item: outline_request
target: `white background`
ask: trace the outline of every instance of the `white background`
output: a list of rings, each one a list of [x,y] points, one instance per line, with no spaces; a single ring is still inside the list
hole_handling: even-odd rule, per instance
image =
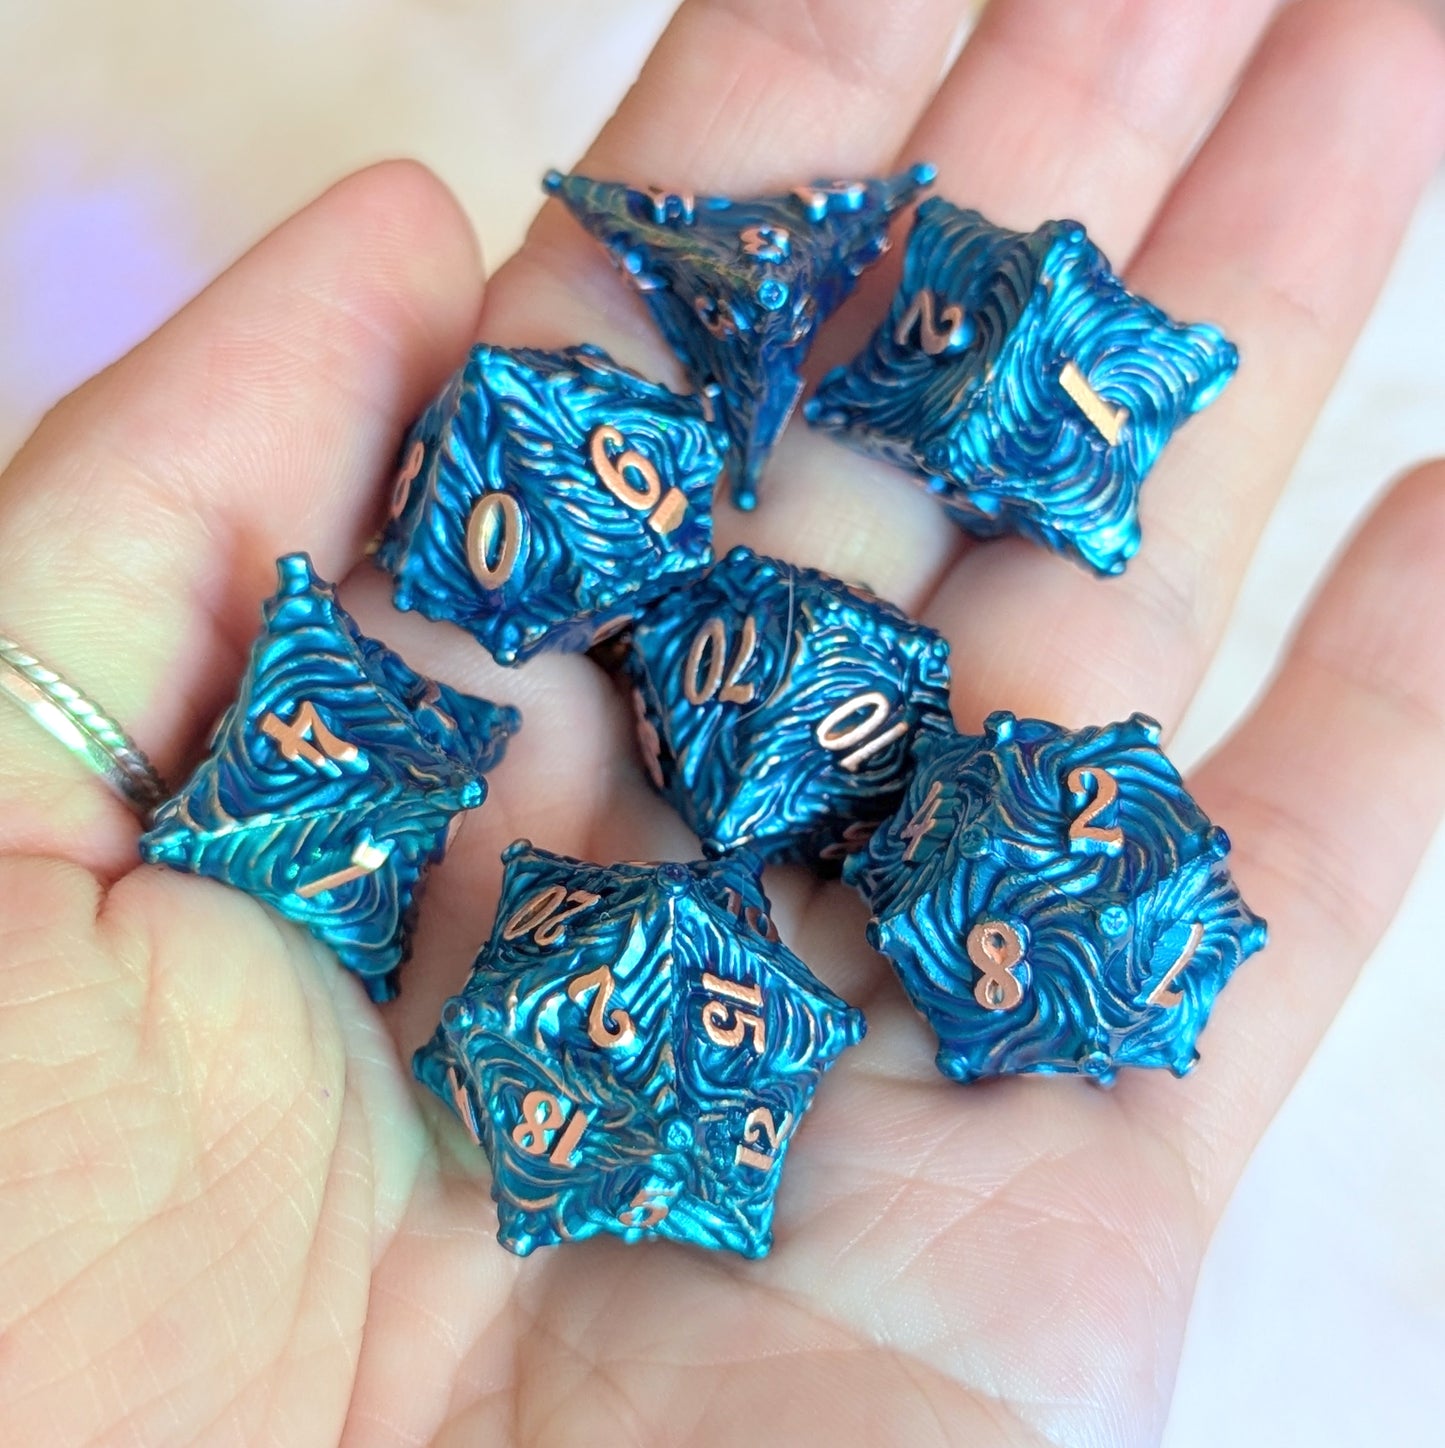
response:
[[[494,266],[519,241],[545,167],[570,162],[625,88],[672,5],[666,0],[123,0],[0,0],[0,459],[13,451],[45,405],[136,340],[268,226],[343,171],[383,155],[412,154],[430,163],[464,199]],[[1438,1445],[1445,1441],[1445,1106],[1439,1086],[1445,1023],[1445,847],[1437,846],[1404,913],[1245,1177],[1207,1261],[1166,1442],[1169,1448],[1269,1445]],[[1438,177],[1388,291],[1304,459],[1254,566],[1227,647],[1188,724],[1180,754],[1195,756],[1237,716],[1269,671],[1284,633],[1337,542],[1391,473],[1445,446],[1445,177]]]

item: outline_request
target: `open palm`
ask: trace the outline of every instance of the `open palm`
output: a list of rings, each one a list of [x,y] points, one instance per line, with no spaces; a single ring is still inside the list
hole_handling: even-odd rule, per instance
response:
[[[1107,1093],[1079,1080],[1015,1080],[964,1090],[935,1074],[931,1038],[862,936],[864,909],[846,890],[781,871],[770,881],[784,940],[869,1017],[869,1036],[829,1075],[789,1157],[771,1258],[758,1262],[600,1240],[518,1261],[497,1247],[485,1166],[455,1121],[412,1089],[405,1064],[491,926],[502,846],[516,836],[597,860],[692,856],[696,843],[645,786],[614,685],[585,658],[551,656],[506,673],[459,633],[390,611],[384,581],[360,560],[403,428],[479,333],[501,345],[598,343],[644,373],[681,382],[648,322],[606,261],[554,206],[486,291],[467,224],[437,181],[415,166],[389,164],[345,181],[267,239],[153,339],[56,408],[0,483],[0,623],[126,721],[173,782],[186,773],[237,680],[278,553],[307,548],[361,622],[421,669],[523,709],[526,727],[432,883],[402,1000],[378,1013],[310,938],[223,886],[134,864],[138,823],[17,711],[0,707],[0,1416],[6,1444],[319,1444],[1152,1443],[1161,1430],[1196,1267],[1236,1175],[1391,913],[1444,800],[1445,471],[1428,468],[1395,488],[1334,573],[1266,701],[1192,783],[1203,806],[1236,836],[1235,874],[1275,942],[1221,1000],[1198,1074],[1184,1082],[1137,1072]],[[933,159],[943,193],[1011,226],[1077,215],[1137,288],[1180,316],[1216,321],[1239,342],[1245,364],[1220,404],[1184,430],[1144,492],[1144,547],[1124,578],[1102,582],[1021,543],[970,547],[901,476],[794,426],[777,452],[758,515],[719,511],[719,545],[739,542],[868,583],[950,637],[961,726],[999,707],[1082,725],[1144,710],[1176,725],[1217,642],[1257,534],[1366,311],[1445,134],[1445,46],[1396,0],[1305,0],[1277,17],[1269,0],[996,0],[950,70],[960,0],[688,0],[583,170],[677,189],[751,191]],[[886,278],[868,287],[822,339],[830,361],[856,345],[882,307]]]

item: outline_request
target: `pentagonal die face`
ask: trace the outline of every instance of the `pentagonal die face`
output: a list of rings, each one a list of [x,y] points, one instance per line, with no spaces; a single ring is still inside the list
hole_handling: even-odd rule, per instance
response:
[[[633,616],[637,608],[711,560],[711,500],[725,445],[698,398],[679,396],[621,368],[593,347],[551,352],[480,347],[408,436],[378,561],[393,574],[396,605],[460,625],[506,665],[546,649],[580,650]]]
[[[1157,726],[1140,716],[1111,727],[1069,731],[1041,721],[994,715],[982,737],[959,737],[928,752],[901,808],[846,870],[875,910],[869,939],[892,959],[911,998],[939,1035],[939,1070],[960,1080],[1020,1072],[1083,1073],[1108,1082],[1122,1065],[1165,1066],[1182,1075],[1198,1057],[1194,1046],[1220,989],[1242,960],[1263,946],[1266,928],[1241,900],[1225,865],[1229,841],[1199,810],[1157,745]]]
[[[947,727],[947,644],[880,600],[825,575],[735,549],[696,584],[650,609],[632,632],[626,666],[635,686],[640,740],[649,775],[714,855],[746,845],[770,860],[795,860],[834,870],[898,804],[913,767],[915,745],[924,734]]]
[[[993,226],[978,214],[934,197],[921,205],[905,258],[903,279],[887,320],[858,359],[825,377],[808,409],[809,419],[922,474],[964,528],[982,536],[1018,531],[1104,574],[1120,572],[1139,545],[1137,501],[1140,486],[1176,427],[1218,395],[1238,364],[1236,349],[1213,326],[1176,324],[1154,305],[1128,292],[1077,222],[1053,221],[1026,235]]]
[[[416,1073],[456,1109],[492,1159],[502,1242],[515,1251],[606,1231],[630,1240],[656,1235],[761,1256],[769,1245],[772,1205],[787,1141],[830,1060],[862,1033],[862,1019],[823,987],[776,939],[754,859],[742,856],[714,864],[626,864],[602,868],[519,844],[511,846],[496,926],[464,992],[448,1004],[435,1038],[416,1058]]]

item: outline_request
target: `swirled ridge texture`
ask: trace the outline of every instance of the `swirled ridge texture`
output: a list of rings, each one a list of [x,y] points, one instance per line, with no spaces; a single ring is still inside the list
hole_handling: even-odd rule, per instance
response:
[[[1218,992],[1241,962],[1265,944],[1266,925],[1245,906],[1226,868],[1229,841],[1202,813],[1158,745],[1157,725],[1141,716],[1113,726],[1073,731],[1000,713],[988,719],[984,736],[931,739],[899,812],[875,833],[866,852],[850,859],[844,873],[873,906],[870,941],[891,958],[913,1002],[939,1035],[938,1068],[959,1080],[1016,1072],[1082,1072],[1108,1082],[1122,1065],[1163,1066],[1183,1075],[1197,1059],[1196,1043]],[[997,964],[969,953],[970,932],[989,922],[1011,933],[1022,949],[1014,973],[1022,994],[1016,1004],[990,1008],[976,993]],[[1086,836],[1086,830],[1117,834],[1114,843]]]
[[[923,476],[963,528],[982,537],[1019,532],[1104,574],[1120,573],[1139,545],[1138,491],[1176,427],[1215,398],[1238,366],[1237,350],[1213,326],[1176,324],[1156,307],[1126,290],[1078,223],[1055,220],[1026,235],[994,227],[978,214],[932,197],[920,206],[905,257],[903,278],[887,319],[856,359],[826,376],[806,408],[809,421]],[[1115,437],[1091,418],[1066,384],[1068,367],[1114,419]]]
[[[861,272],[886,251],[890,218],[933,179],[933,167],[919,166],[884,180],[818,183],[781,195],[737,200],[636,190],[623,184],[550,171],[543,183],[600,243],[643,295],[659,327],[698,387],[718,386],[721,415],[732,443],[729,466],[733,500],[741,509],[754,507],[761,472],[797,401],[802,386],[801,369],[817,327],[851,293]]]
[[[264,607],[265,628],[253,647],[238,696],[218,725],[207,757],[181,791],[161,807],[139,845],[143,859],[219,879],[258,897],[332,947],[378,1001],[394,996],[400,967],[409,953],[410,933],[426,868],[444,854],[448,826],[455,813],[480,806],[486,794],[482,773],[497,763],[521,720],[516,710],[459,693],[412,672],[398,656],[363,635],[337,603],[332,586],[316,578],[305,554],[278,560],[279,591]],[[359,848],[384,862],[319,891],[316,884],[352,869]],[[270,730],[293,729],[299,741],[289,749]],[[317,721],[303,734],[308,707]]]
[[[593,865],[518,843],[509,847],[496,924],[462,993],[446,1004],[436,1035],[414,1058],[414,1072],[472,1126],[492,1165],[500,1242],[514,1252],[605,1232],[633,1241],[658,1236],[760,1257],[770,1246],[773,1203],[791,1134],[829,1064],[864,1032],[863,1017],[830,992],[775,938],[760,881],[760,862],[746,852],[713,863]]]
[[[660,602],[643,616],[631,635],[625,666],[638,692],[640,733],[658,739],[655,780],[712,856],[747,845],[771,861],[788,860],[833,867],[896,807],[913,769],[914,745],[923,733],[949,727],[947,643],[890,605],[833,577],[736,548],[692,586]]]
[[[726,442],[694,398],[677,395],[622,368],[589,345],[558,352],[478,346],[403,443],[404,467],[377,560],[393,575],[395,604],[463,627],[505,665],[546,649],[585,650],[601,627],[631,617],[638,607],[711,561],[711,504]],[[679,491],[684,509],[637,507],[604,484],[594,462],[594,438],[605,427],[621,437],[606,447],[614,461],[630,454],[655,469],[663,495]],[[517,511],[514,523],[499,522],[488,563],[509,546],[516,550],[509,572],[494,584],[480,577],[469,554],[468,524],[484,495],[503,493]],[[624,469],[625,491],[644,491],[635,465]]]

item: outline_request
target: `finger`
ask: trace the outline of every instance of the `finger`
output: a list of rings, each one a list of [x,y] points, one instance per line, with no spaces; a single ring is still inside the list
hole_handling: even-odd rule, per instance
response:
[[[299,547],[311,551],[322,574],[335,578],[355,559],[374,524],[374,483],[390,463],[400,430],[458,360],[477,316],[482,278],[474,238],[454,199],[420,166],[392,163],[345,180],[267,238],[159,332],[55,409],[0,480],[0,616],[4,629],[122,721],[165,773],[172,772],[229,694],[259,620],[258,603],[274,589],[274,558]],[[74,788],[83,770],[6,700],[0,705],[0,848],[60,853],[107,871],[132,862],[136,823],[103,787]]]
[[[1030,230],[1049,217],[1078,216],[1117,266],[1123,266],[1211,117],[1219,110],[1274,7],[1275,0],[1109,0],[1103,5],[1061,6],[1051,0],[993,0],[901,155],[927,158],[940,166],[939,193],[982,210],[995,223]],[[726,522],[725,531],[763,552],[782,552],[869,586],[907,608],[918,606],[962,549],[962,535],[941,523],[932,501],[898,470],[794,429],[776,455],[774,486],[756,517]],[[843,361],[862,346],[898,277],[897,258],[868,275],[854,305],[841,314],[819,348],[820,364]]]
[[[1161,1132],[1183,1140],[1210,1221],[1221,1209],[1255,1143],[1299,1074],[1392,916],[1445,808],[1445,557],[1445,463],[1436,462],[1398,485],[1369,520],[1315,603],[1272,690],[1245,725],[1190,786],[1204,809],[1227,826],[1236,845],[1231,864],[1244,896],[1271,924],[1268,951],[1244,967],[1222,997],[1201,1043],[1202,1065],[1184,1084],[1136,1079],[1137,1105]]]
[[[1325,396],[1370,309],[1415,203],[1445,142],[1445,48],[1415,10],[1383,0],[1308,0],[1284,13],[1243,80],[1238,95],[1164,209],[1128,278],[1177,315],[1215,319],[1239,344],[1244,364],[1219,403],[1180,432],[1142,493],[1144,544],[1122,578],[1097,580],[1018,540],[972,550],[948,578],[928,611],[931,622],[967,642],[969,669],[954,697],[960,719],[971,723],[996,707],[1068,719],[1121,717],[1136,708],[1176,723],[1221,635],[1254,544]]]
[[[936,88],[942,64],[964,12],[959,0],[812,0],[806,5],[778,5],[771,0],[685,0],[628,96],[577,166],[584,174],[690,191],[748,194],[789,188],[822,175],[866,174],[888,164]],[[496,276],[483,311],[482,336],[499,345],[557,345],[591,340],[646,374],[681,379],[667,349],[643,308],[597,246],[555,201],[544,206],[522,249]]]

